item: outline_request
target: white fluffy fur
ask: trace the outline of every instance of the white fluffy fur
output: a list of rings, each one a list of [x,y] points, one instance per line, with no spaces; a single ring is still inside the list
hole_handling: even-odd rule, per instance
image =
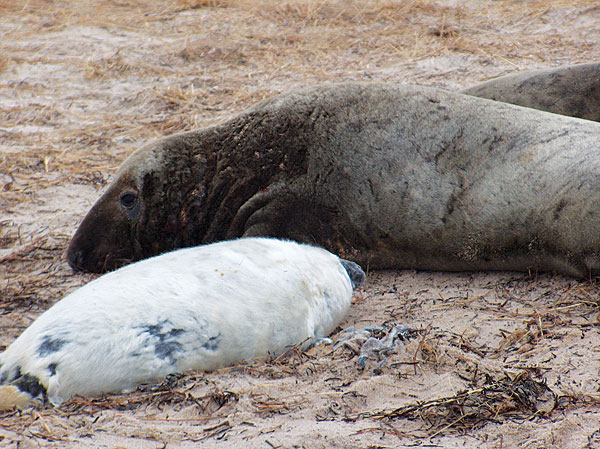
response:
[[[281,354],[287,347],[328,335],[344,317],[351,303],[352,287],[348,274],[336,256],[322,249],[287,241],[259,238],[247,238],[175,251],[132,264],[98,278],[67,296],[44,313],[0,355],[0,381],[8,385],[0,388],[0,405],[3,387],[13,396],[17,373],[32,376],[46,389],[49,401],[57,404],[76,394],[86,395],[125,391],[145,382],[161,379],[171,373],[192,369],[211,370],[241,361]]]

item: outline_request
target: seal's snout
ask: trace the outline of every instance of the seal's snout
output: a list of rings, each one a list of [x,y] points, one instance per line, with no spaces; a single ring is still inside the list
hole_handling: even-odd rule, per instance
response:
[[[68,251],[67,258],[69,264],[74,271],[82,271],[85,269],[83,252],[80,250],[76,250],[74,251]]]
[[[360,286],[365,282],[366,278],[366,274],[358,264],[354,262],[344,259],[340,258],[340,262],[347,272],[352,284],[352,288],[356,288]]]

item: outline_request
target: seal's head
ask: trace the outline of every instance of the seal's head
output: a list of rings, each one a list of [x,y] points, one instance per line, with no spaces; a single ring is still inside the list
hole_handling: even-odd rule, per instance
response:
[[[202,200],[203,193],[198,185],[190,182],[192,166],[196,174],[204,168],[202,161],[190,161],[187,139],[178,136],[159,140],[137,150],[123,163],[110,186],[87,214],[74,236],[67,251],[67,258],[72,269],[99,272],[112,270],[128,263],[186,245],[184,241],[189,216]]]

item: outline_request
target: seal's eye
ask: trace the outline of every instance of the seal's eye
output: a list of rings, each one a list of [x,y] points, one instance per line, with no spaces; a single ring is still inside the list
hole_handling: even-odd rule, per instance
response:
[[[137,195],[133,193],[124,193],[120,198],[120,205],[126,209],[132,209],[136,206],[137,202]]]

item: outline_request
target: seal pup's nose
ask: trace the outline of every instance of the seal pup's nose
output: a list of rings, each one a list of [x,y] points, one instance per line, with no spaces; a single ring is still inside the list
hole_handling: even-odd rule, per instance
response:
[[[366,275],[361,267],[355,262],[340,258],[340,262],[347,272],[352,284],[353,289],[359,287],[364,283],[366,279]]]

